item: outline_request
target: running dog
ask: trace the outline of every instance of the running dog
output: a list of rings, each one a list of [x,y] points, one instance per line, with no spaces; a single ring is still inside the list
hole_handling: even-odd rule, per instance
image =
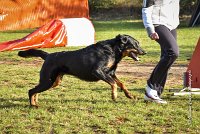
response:
[[[139,42],[131,36],[127,35],[119,35],[114,38],[109,40],[101,41],[86,47],[79,50],[71,51],[67,51],[51,53],[50,54],[41,50],[32,49],[23,51],[19,51],[18,55],[22,57],[41,57],[44,61],[43,65],[40,72],[40,77],[39,84],[28,92],[31,107],[32,106],[37,107],[38,97],[38,93],[40,93],[58,85],[61,81],[64,74],[76,76],[80,79],[87,81],[94,81],[103,80],[111,86],[112,92],[112,99],[116,101],[117,95],[117,86],[119,86],[124,92],[127,98],[134,98],[129,92],[123,83],[116,77],[115,72],[117,68],[118,63],[122,60],[122,58],[126,56],[130,57],[136,61],[140,60],[137,55],[143,55],[147,53],[139,46]]]

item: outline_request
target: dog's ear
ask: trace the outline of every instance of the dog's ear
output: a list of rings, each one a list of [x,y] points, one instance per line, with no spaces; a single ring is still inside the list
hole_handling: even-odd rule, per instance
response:
[[[122,35],[120,35],[120,34],[116,36],[116,39],[120,41],[122,44],[126,44],[128,42],[128,38],[126,36]]]

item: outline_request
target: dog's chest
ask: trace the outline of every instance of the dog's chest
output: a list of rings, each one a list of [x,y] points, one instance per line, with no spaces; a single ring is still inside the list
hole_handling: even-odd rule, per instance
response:
[[[111,67],[115,66],[115,60],[109,59],[106,65],[107,68],[113,68]]]

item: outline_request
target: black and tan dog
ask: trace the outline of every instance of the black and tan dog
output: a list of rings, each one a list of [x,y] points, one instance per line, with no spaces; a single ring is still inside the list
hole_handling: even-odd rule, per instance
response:
[[[19,52],[18,55],[22,57],[40,57],[45,60],[45,61],[40,72],[40,80],[38,85],[34,88],[29,90],[29,98],[31,106],[37,106],[38,94],[49,89],[58,85],[61,81],[64,74],[72,75],[86,81],[95,81],[102,80],[111,85],[112,91],[112,98],[114,101],[117,97],[117,86],[119,86],[124,92],[127,98],[133,98],[123,83],[116,77],[115,73],[117,66],[117,64],[121,61],[123,57],[128,56],[132,58],[136,61],[138,60],[137,55],[144,55],[145,53],[139,45],[139,42],[130,36],[128,35],[118,35],[113,39],[98,42],[98,43],[94,44],[82,49],[74,51],[69,51],[57,52],[49,54],[41,50],[37,50],[33,49]]]

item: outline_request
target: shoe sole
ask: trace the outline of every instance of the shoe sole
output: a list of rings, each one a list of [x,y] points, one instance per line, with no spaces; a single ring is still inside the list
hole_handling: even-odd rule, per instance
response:
[[[153,99],[148,97],[148,96],[145,95],[144,97],[144,101],[147,102],[154,102],[160,104],[167,104],[167,102],[162,100],[163,99],[159,100]]]

